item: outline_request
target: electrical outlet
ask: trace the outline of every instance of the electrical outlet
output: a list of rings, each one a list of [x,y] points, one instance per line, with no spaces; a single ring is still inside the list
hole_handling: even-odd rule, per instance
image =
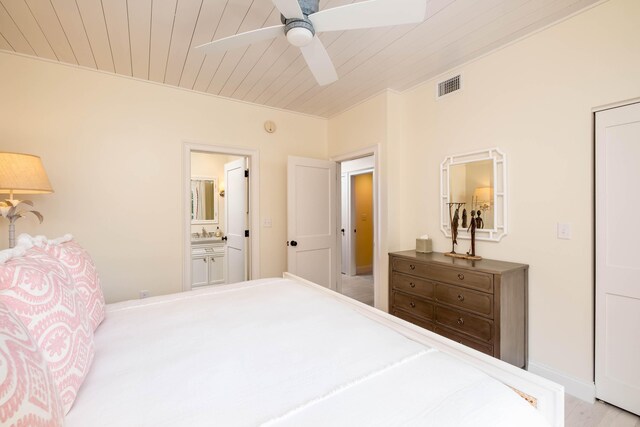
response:
[[[266,228],[271,228],[272,226],[272,219],[270,218],[265,218],[263,222],[263,226]]]
[[[139,293],[139,298],[142,299],[148,298],[150,295],[150,291],[146,290],[141,290]]]
[[[571,239],[571,225],[568,223],[558,223],[557,226],[557,237],[558,239],[569,240]]]

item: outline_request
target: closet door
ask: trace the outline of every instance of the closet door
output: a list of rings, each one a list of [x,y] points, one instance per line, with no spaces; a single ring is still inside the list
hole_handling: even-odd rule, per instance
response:
[[[596,113],[596,324],[596,394],[598,398],[640,415],[640,187],[640,103]]]

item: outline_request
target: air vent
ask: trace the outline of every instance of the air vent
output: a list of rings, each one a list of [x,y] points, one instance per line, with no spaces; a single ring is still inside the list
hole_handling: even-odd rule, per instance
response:
[[[438,83],[437,90],[437,98],[440,98],[454,92],[459,90],[461,87],[461,74],[456,76],[448,79],[444,81]]]

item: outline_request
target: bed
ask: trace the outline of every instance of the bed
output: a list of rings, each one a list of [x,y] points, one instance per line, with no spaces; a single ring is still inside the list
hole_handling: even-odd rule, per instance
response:
[[[265,279],[107,305],[105,320],[95,332],[95,356],[90,370],[65,421],[65,426],[284,426],[424,425],[523,426],[563,426],[563,387],[290,274],[281,278]]]

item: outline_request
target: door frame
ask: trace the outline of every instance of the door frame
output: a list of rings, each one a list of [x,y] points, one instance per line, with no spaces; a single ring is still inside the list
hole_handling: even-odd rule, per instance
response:
[[[260,170],[259,151],[254,149],[213,145],[188,141],[183,141],[182,195],[183,229],[182,237],[183,241],[183,276],[182,291],[191,291],[191,227],[190,204],[191,158],[191,152],[199,152],[215,154],[242,156],[247,158],[250,171],[249,184],[249,227],[250,231],[249,256],[249,279],[260,279],[260,223],[259,190]]]
[[[386,291],[384,287],[382,263],[386,261],[386,254],[383,250],[383,243],[382,224],[385,219],[384,209],[380,209],[384,199],[382,186],[380,184],[381,166],[380,149],[380,145],[377,144],[357,150],[333,156],[330,159],[338,164],[337,177],[336,212],[336,217],[341,219],[341,206],[342,202],[341,187],[341,182],[342,172],[341,163],[347,161],[354,160],[365,157],[373,156],[373,190],[374,242],[373,272],[374,282],[374,306],[386,312],[387,307],[382,307],[382,296]],[[341,232],[337,232],[337,249],[336,254],[338,265],[341,263],[342,257]],[[336,280],[338,292],[342,292],[341,269],[338,267]]]

